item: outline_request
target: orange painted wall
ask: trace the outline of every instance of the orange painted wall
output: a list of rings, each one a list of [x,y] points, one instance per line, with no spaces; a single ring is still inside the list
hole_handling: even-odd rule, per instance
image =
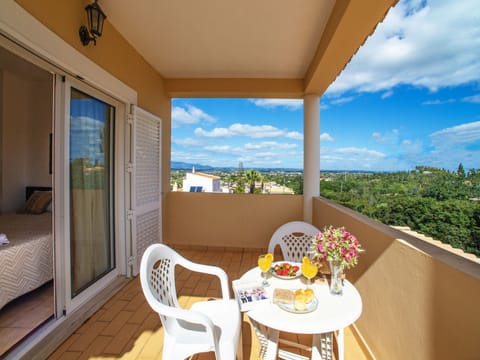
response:
[[[170,168],[171,110],[170,98],[165,94],[164,80],[120,34],[108,21],[108,13],[102,36],[98,39],[96,47],[91,44],[85,47],[81,44],[78,33],[80,26],[86,24],[85,6],[92,2],[85,0],[16,0],[16,2],[52,31],[77,50],[137,92],[138,96],[138,106],[162,118],[162,185],[165,192],[169,190]]]
[[[271,235],[281,225],[289,221],[303,220],[303,197],[294,195],[269,195],[194,193],[170,192],[167,196],[167,206],[166,211],[167,217],[164,242],[173,245],[187,245],[221,247],[267,248]]]
[[[358,267],[347,271],[347,278],[355,284],[363,299],[363,313],[355,324],[376,358],[393,360],[408,359],[436,360],[443,359],[479,359],[478,342],[480,335],[480,308],[478,304],[480,297],[480,264],[457,255],[436,245],[431,244],[368,218],[353,211],[320,198],[315,198],[313,206],[313,224],[320,228],[330,224],[337,226],[345,225],[359,239],[366,251],[361,255]]]

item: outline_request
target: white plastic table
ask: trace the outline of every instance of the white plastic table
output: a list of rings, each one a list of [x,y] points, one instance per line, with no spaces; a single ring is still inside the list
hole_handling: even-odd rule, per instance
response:
[[[312,312],[304,314],[292,313],[281,309],[270,301],[261,301],[246,313],[249,317],[263,346],[264,360],[275,360],[278,350],[279,332],[283,331],[298,334],[313,334],[312,349],[312,360],[327,359],[333,359],[333,332],[338,331],[338,354],[340,360],[344,360],[344,328],[350,325],[358,319],[362,311],[362,301],[359,293],[351,283],[345,280],[344,284],[343,295],[331,295],[326,281],[318,281],[311,285],[318,301],[318,308]],[[289,280],[284,280],[269,275],[268,281],[271,285],[265,289],[272,300],[274,288],[297,289],[306,287],[305,277]],[[261,282],[260,269],[257,267],[248,271],[239,279],[243,282]]]

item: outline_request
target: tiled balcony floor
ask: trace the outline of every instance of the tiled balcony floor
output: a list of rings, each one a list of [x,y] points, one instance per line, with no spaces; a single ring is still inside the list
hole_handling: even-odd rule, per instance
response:
[[[138,276],[129,283],[86,322],[55,351],[48,359],[56,359],[162,359],[162,348],[163,330],[158,315],[151,310],[144,298]],[[181,254],[195,262],[216,265],[221,267],[228,273],[229,281],[239,278],[243,273],[256,265],[258,255],[260,251],[203,249],[177,249]],[[177,290],[182,306],[188,306],[197,301],[212,297],[220,297],[220,284],[216,277],[202,276],[182,269],[177,273]],[[259,348],[256,336],[252,331],[245,315],[242,330],[244,359],[258,359]],[[350,329],[345,330],[345,360],[357,360],[368,359],[362,351]],[[282,334],[282,337],[308,344],[311,339],[307,336],[298,337],[292,334]],[[213,352],[193,356],[194,360],[214,359]]]

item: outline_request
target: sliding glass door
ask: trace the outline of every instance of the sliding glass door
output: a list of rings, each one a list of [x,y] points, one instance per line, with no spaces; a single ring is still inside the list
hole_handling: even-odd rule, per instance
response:
[[[113,172],[113,156],[115,107],[106,103],[72,87],[70,99],[70,152],[69,156],[70,178],[70,247],[71,269],[71,296],[74,297],[97,280],[115,268],[114,219],[112,213],[114,199]]]
[[[125,105],[86,84],[70,78],[64,80],[65,127],[59,131],[64,133],[63,175],[62,186],[64,193],[63,204],[65,217],[63,221],[64,229],[65,309],[68,313],[75,309],[111,283],[119,274],[119,269],[124,267],[124,261],[119,257],[125,253],[119,244],[123,244],[124,238],[120,230],[123,225],[122,214],[120,210],[123,206],[122,200],[123,188],[122,178],[124,170],[117,165],[123,160],[118,147],[122,137],[122,123],[125,116]]]

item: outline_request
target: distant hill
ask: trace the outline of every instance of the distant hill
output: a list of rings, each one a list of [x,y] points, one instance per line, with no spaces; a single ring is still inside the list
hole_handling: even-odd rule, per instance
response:
[[[171,164],[171,170],[189,170],[191,171],[193,167],[194,167],[196,171],[200,171],[215,170],[215,168],[211,166],[198,164],[193,164],[189,163],[172,161]]]
[[[196,171],[223,171],[228,172],[233,171],[237,171],[239,167],[213,167],[208,165],[196,164],[182,162],[172,161],[171,164],[171,170],[180,170],[191,171],[194,166]],[[262,172],[268,172],[272,171],[283,172],[299,172],[303,173],[303,169],[293,168],[271,168],[265,167],[259,168],[257,167],[252,169]],[[330,170],[321,170],[321,173],[389,173],[389,171],[377,171],[355,170]],[[253,168],[249,167],[244,167],[245,171]]]
[[[234,171],[238,170],[238,167],[214,167],[206,165],[172,161],[171,164],[171,170],[187,170],[191,171],[194,166],[195,171]],[[303,169],[287,168],[253,168],[258,171],[265,172],[271,171],[294,172],[303,172]],[[253,169],[248,167],[244,167],[244,171],[251,169]]]

